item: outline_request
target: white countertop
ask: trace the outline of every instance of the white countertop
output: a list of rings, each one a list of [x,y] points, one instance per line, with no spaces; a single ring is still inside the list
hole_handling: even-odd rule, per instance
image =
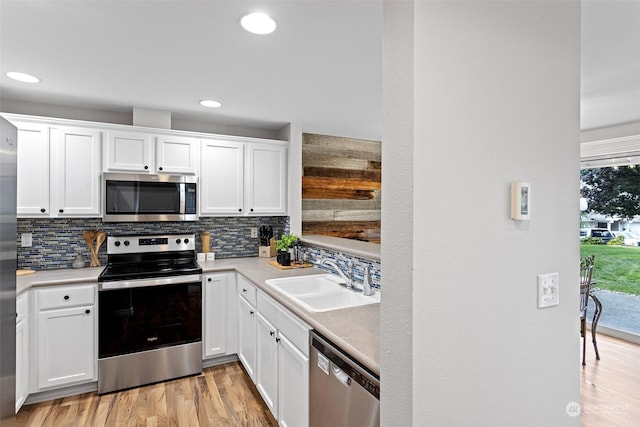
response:
[[[250,258],[230,258],[198,263],[203,267],[203,274],[225,271],[236,271],[254,284],[261,290],[290,310],[308,324],[373,372],[380,376],[379,363],[380,358],[379,341],[380,312],[378,304],[319,313],[310,312],[301,307],[284,295],[279,293],[265,283],[267,279],[316,274],[326,274],[326,272],[315,268],[305,268],[286,270],[281,270],[269,264],[270,258],[248,257]],[[19,294],[32,287],[88,283],[96,282],[103,267],[48,270],[39,271],[34,274],[17,277],[17,290]]]

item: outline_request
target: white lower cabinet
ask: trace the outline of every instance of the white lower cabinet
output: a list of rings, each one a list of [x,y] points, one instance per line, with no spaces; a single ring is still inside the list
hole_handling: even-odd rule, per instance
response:
[[[257,300],[257,351],[256,386],[258,390],[280,425],[293,427],[308,426],[308,412],[309,387],[308,372],[309,368],[308,347],[308,333],[311,328],[269,297],[258,291]]]
[[[16,381],[15,410],[17,413],[24,403],[29,393],[29,345],[28,322],[28,293],[24,293],[17,298],[16,303],[16,311],[17,315],[16,320]]]
[[[237,319],[238,315],[237,304],[237,296],[235,288],[235,273],[220,273],[218,274],[210,274],[203,276],[203,300],[204,304],[203,315],[203,353],[204,358],[237,353]]]
[[[285,337],[281,334],[278,373],[279,390],[278,397],[279,406],[278,415],[279,425],[291,427],[308,425],[309,409],[309,357],[302,352]]]
[[[256,336],[257,344],[257,363],[255,384],[264,401],[273,414],[276,419],[278,418],[278,343],[277,330],[259,311],[257,314],[257,332]]]
[[[93,381],[97,380],[96,327],[96,318],[94,313],[96,285],[75,285],[39,289],[35,291],[35,300],[37,319],[35,333],[37,369],[37,392],[51,388]]]
[[[256,378],[256,310],[255,303],[251,304],[242,293],[242,289],[247,290],[247,284],[241,282],[247,282],[240,276],[238,276],[238,305],[239,309],[238,316],[238,358],[255,384]]]

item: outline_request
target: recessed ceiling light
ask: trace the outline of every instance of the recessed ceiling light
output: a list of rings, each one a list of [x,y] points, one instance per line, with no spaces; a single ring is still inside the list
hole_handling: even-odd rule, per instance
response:
[[[200,101],[200,103],[202,106],[212,108],[218,108],[222,106],[223,105],[219,102],[214,100],[204,100]]]
[[[276,24],[274,20],[267,15],[263,13],[252,13],[244,16],[241,20],[241,24],[244,29],[250,32],[255,34],[259,34],[263,35],[272,33],[276,28]]]
[[[32,75],[24,73],[18,72],[7,72],[6,75],[11,78],[15,80],[27,83],[38,83],[42,80]]]

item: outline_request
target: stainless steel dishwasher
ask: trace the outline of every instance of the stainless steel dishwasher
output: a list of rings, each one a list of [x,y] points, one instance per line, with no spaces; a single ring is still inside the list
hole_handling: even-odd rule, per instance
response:
[[[380,410],[379,397],[380,385],[379,378],[352,359],[336,346],[315,331],[311,331],[310,340],[310,374],[309,379],[310,387],[309,406],[311,427],[359,427],[380,426]]]

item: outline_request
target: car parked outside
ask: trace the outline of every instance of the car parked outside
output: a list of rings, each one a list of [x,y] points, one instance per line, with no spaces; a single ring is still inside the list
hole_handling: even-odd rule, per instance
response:
[[[612,234],[617,238],[621,236],[625,238],[624,239],[623,244],[626,246],[640,246],[640,235],[627,231],[612,231]]]
[[[580,239],[584,239],[590,237],[597,238],[601,239],[604,244],[608,243],[611,240],[615,237],[612,232],[607,229],[603,228],[592,228],[588,229],[580,229]]]

